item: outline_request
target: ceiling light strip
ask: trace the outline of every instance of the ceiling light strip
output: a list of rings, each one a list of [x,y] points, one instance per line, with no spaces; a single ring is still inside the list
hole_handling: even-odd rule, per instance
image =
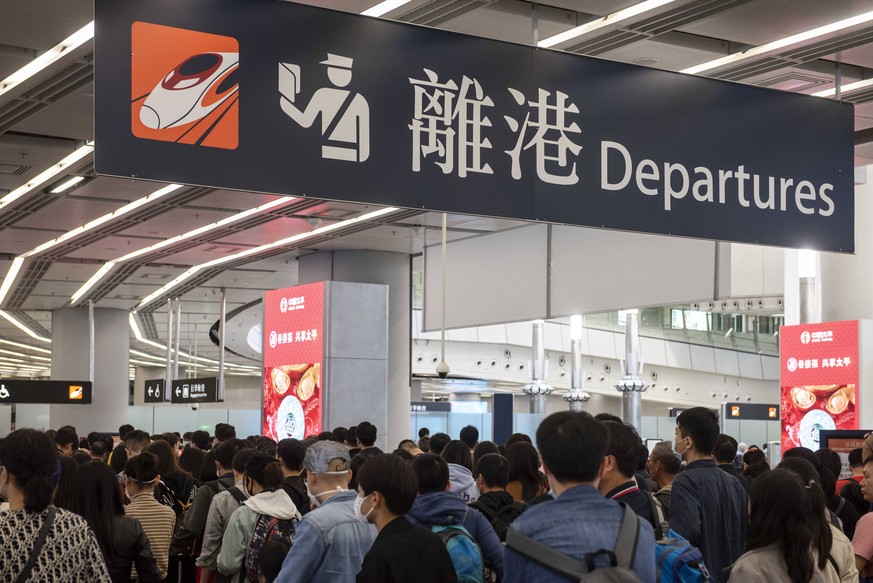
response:
[[[19,256],[14,258],[10,267],[0,287],[0,304],[1,306],[9,292],[14,281],[18,275],[24,263],[24,258]]]
[[[410,2],[412,0],[385,0],[360,13],[366,16],[379,17],[404,5]]]
[[[846,94],[873,86],[873,78],[848,84],[840,87],[841,97]],[[813,93],[810,95],[822,97],[834,97],[836,94],[836,88],[833,88]]]
[[[49,192],[52,194],[59,194],[71,188],[86,179],[84,176],[74,176],[63,182]]]
[[[10,75],[0,82],[0,96],[27,80],[57,61],[65,55],[94,38],[94,21],[91,21],[79,30]]]
[[[43,184],[51,180],[63,171],[92,153],[94,150],[93,144],[87,144],[80,147],[57,163],[48,168],[26,183],[11,191],[0,199],[0,209],[1,209],[27,194]]]
[[[32,330],[23,323],[4,310],[0,310],[0,317],[4,318],[18,328],[33,338],[47,343],[51,343],[50,339],[41,336]]]
[[[859,15],[832,23],[767,43],[742,52],[733,54],[681,70],[682,73],[695,74],[719,68],[731,64],[756,57],[793,45],[869,22],[873,19],[873,10]]]
[[[51,354],[51,351],[47,349],[13,341],[1,338],[0,339],[0,343],[34,351],[46,354]]]
[[[48,357],[34,355],[31,355],[9,350],[4,349],[0,349],[0,353],[18,357],[20,357],[50,362],[52,360]]]
[[[329,225],[263,245],[251,248],[241,252],[193,266],[176,278],[142,300],[138,306],[140,308],[163,296],[201,270],[217,266],[225,263],[261,253],[275,248],[284,246],[319,235],[343,228],[358,222],[370,220],[395,212],[400,209],[393,207],[388,207]]]
[[[618,11],[542,40],[536,44],[541,48],[548,48],[571,40],[605,27],[617,25],[632,18],[649,11],[654,10],[677,0],[647,0]]]
[[[75,305],[91,289],[98,283],[119,263],[129,261],[147,254],[224,227],[243,220],[251,216],[271,210],[288,204],[297,199],[293,197],[280,197],[265,204],[252,208],[182,234],[164,240],[155,244],[124,255],[105,264],[82,286],[71,296],[71,303]]]

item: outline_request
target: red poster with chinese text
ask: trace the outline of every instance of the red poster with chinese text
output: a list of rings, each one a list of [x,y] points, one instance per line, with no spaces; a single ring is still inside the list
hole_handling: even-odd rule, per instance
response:
[[[819,449],[819,431],[823,429],[855,429],[859,428],[858,405],[858,321],[842,321],[828,323],[785,326],[780,329],[780,372],[782,423],[782,451],[800,446],[815,450]]]
[[[262,434],[278,441],[287,438],[301,439],[322,432],[322,411],[323,383],[321,377],[323,353],[324,295],[324,284],[320,282],[266,292],[264,302],[263,351],[264,363],[263,423]]]

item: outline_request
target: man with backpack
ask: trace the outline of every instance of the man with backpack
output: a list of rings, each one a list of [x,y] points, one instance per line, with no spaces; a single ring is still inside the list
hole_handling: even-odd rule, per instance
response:
[[[501,542],[505,542],[507,528],[528,506],[523,502],[517,501],[505,490],[509,480],[510,467],[508,460],[499,454],[486,454],[480,459],[476,468],[476,483],[481,496],[469,506],[481,512],[490,522]]]
[[[484,580],[484,561],[488,561],[501,579],[503,575],[503,548],[497,535],[486,517],[474,508],[468,508],[461,497],[450,492],[449,470],[446,460],[434,454],[422,454],[414,459],[412,465],[418,479],[418,495],[406,518],[410,523],[429,529],[439,535],[446,544],[460,582]]]
[[[310,511],[310,502],[303,477],[302,466],[307,447],[301,441],[291,438],[280,440],[277,446],[277,454],[284,477],[282,487],[292,500],[300,513],[304,515]]]
[[[345,447],[334,441],[319,441],[306,449],[303,465],[306,473],[309,498],[317,507],[302,519],[295,534],[294,544],[284,560],[282,568],[275,580],[278,583],[353,583],[357,574],[361,569],[363,559],[376,537],[376,530],[374,526],[360,522],[355,516],[354,503],[357,493],[348,489],[351,472],[351,460]]]
[[[657,517],[653,516],[651,496],[648,492],[641,491],[634,477],[639,457],[639,448],[641,441],[634,430],[626,424],[613,421],[604,422],[609,438],[598,489],[607,498],[625,503],[640,517],[646,519],[653,527],[657,527]]]
[[[552,414],[541,423],[536,434],[537,446],[542,459],[543,471],[548,479],[554,499],[531,506],[509,526],[507,537],[504,583],[536,581],[540,583],[563,583],[569,578],[578,580],[585,576],[587,581],[606,580],[651,583],[655,582],[655,553],[653,528],[647,521],[638,517],[628,508],[601,495],[597,488],[604,465],[609,437],[605,425],[587,413],[566,411]],[[587,576],[587,559],[593,564],[594,570]]]

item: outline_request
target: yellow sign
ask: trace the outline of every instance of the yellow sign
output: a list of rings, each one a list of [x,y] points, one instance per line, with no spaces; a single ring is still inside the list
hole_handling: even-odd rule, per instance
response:
[[[74,385],[69,385],[69,400],[82,400],[84,393],[82,386]]]
[[[732,406],[731,409],[731,415],[734,417],[739,417],[740,415],[740,407],[738,406]]]
[[[770,418],[775,419],[777,416],[777,408],[775,407],[770,407],[768,410],[769,416]]]

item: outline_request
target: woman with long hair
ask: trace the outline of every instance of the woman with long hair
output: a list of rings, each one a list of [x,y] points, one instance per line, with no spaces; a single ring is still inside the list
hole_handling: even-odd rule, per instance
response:
[[[506,489],[516,500],[529,503],[538,496],[544,494],[548,491],[547,481],[540,471],[540,461],[538,452],[531,444],[525,441],[517,441],[507,448],[505,456],[509,462],[510,466],[509,482]]]
[[[22,579],[32,581],[50,581],[54,583],[71,583],[81,581],[108,583],[110,578],[95,536],[83,518],[71,512],[51,506],[60,472],[60,467],[54,444],[44,433],[28,428],[10,433],[0,446],[0,496],[8,500],[9,509],[0,511],[0,581],[16,581],[29,567],[30,573]],[[44,528],[46,533],[43,544],[37,545]]]
[[[181,519],[184,512],[189,507],[195,483],[191,475],[180,466],[178,458],[170,444],[163,440],[159,440],[151,443],[145,447],[143,451],[155,455],[158,460],[158,473],[161,477],[160,482],[172,495],[173,500],[160,500],[164,493],[160,487],[155,490],[155,496],[166,505],[168,501],[176,513],[177,519]]]
[[[451,440],[443,449],[440,455],[447,463],[449,470],[450,491],[460,496],[468,504],[477,500],[480,495],[472,473],[473,467],[472,453],[468,445],[459,440]]]
[[[766,581],[773,583],[805,583],[826,581],[823,571],[828,565],[831,542],[830,536],[816,537],[819,522],[823,522],[823,513],[816,521],[807,488],[811,485],[804,483],[796,473],[783,469],[776,469],[757,478],[751,487],[749,531],[747,541],[747,551],[731,567],[730,583],[755,583]]]
[[[76,472],[72,495],[72,509],[84,518],[95,534],[102,554],[108,568],[112,583],[130,583],[132,579],[130,566],[134,566],[140,583],[158,583],[160,579],[156,562],[152,554],[148,539],[137,519],[125,516],[117,476],[107,464],[95,460],[81,465]]]

